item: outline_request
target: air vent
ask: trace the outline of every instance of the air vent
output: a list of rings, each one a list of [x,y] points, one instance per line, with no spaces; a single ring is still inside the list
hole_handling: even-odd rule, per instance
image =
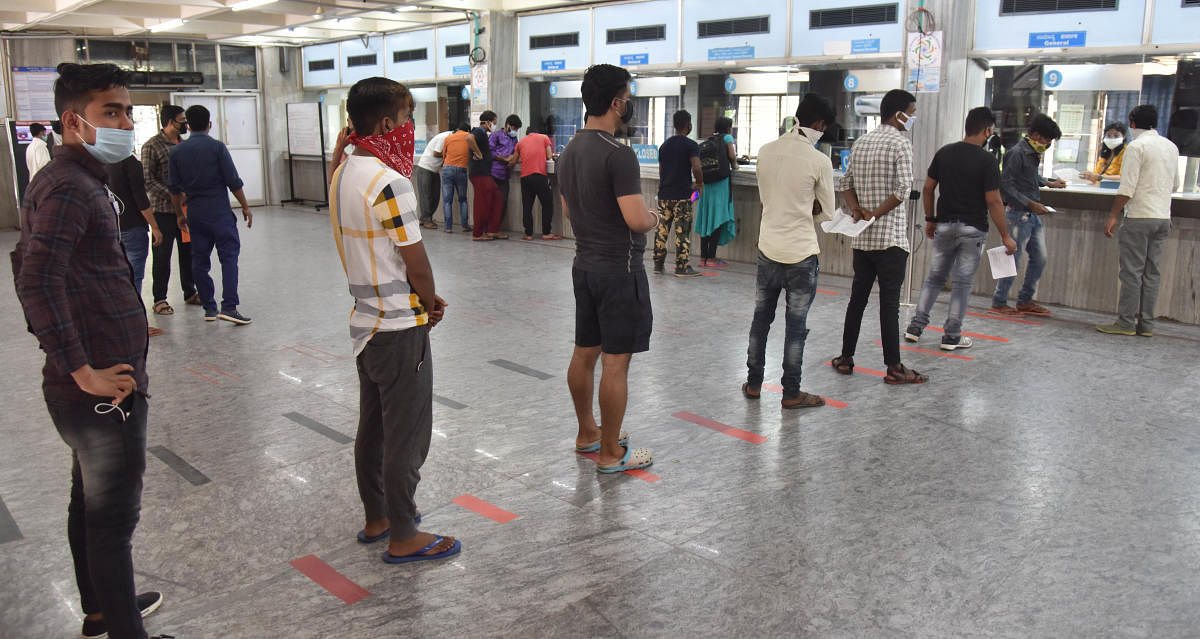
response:
[[[1002,0],[1001,4],[1000,15],[1016,15],[1046,13],[1069,12],[1106,10],[1116,10],[1118,6],[1118,0]]]
[[[898,4],[888,4],[835,8],[810,11],[810,29],[832,28],[865,25],[897,23]]]
[[[396,51],[393,52],[393,62],[396,63],[423,60],[428,59],[428,49],[426,48]]]
[[[1200,0],[1183,0],[1182,5],[1184,7],[1200,7]]]
[[[698,22],[698,38],[705,38],[751,34],[765,34],[770,32],[770,15],[753,17],[711,21],[704,21]]]
[[[373,53],[347,57],[347,67],[373,66],[377,64],[377,54]]]
[[[607,44],[613,44],[652,41],[661,41],[666,39],[666,24],[661,25],[656,25],[633,27],[607,30]]]
[[[579,45],[579,32],[573,32],[571,33],[566,33],[539,35],[530,37],[530,49],[547,49],[552,48],[575,47]]]
[[[332,70],[336,68],[335,61],[336,60],[330,59],[324,60],[312,60],[308,62],[308,70],[312,72]]]
[[[447,45],[445,49],[446,55],[445,53],[445,58],[465,57],[469,55],[470,51],[470,45],[466,43],[463,44]]]

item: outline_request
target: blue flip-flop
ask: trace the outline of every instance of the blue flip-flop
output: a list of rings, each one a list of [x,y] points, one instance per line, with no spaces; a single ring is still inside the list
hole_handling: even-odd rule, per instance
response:
[[[605,467],[597,465],[598,472],[605,473],[617,473],[626,471],[643,469],[649,466],[653,463],[652,453],[647,449],[634,449],[626,447],[625,454],[619,463],[615,466]],[[631,456],[635,450],[640,451],[645,450],[650,457],[646,461],[638,463],[630,463]]]
[[[598,452],[601,447],[601,442],[599,440],[589,445],[582,447],[576,446],[576,452],[585,453]],[[619,446],[628,447],[629,438],[628,434],[622,430],[622,432],[625,436],[618,441]]]
[[[390,532],[390,527],[378,535],[369,537],[365,534],[365,530],[360,530],[357,535],[357,538],[360,543],[368,544],[376,542],[389,536]],[[414,524],[420,524],[423,516],[419,513],[413,518]]]
[[[390,551],[385,551],[382,555],[382,560],[386,563],[393,564],[442,559],[451,556],[460,552],[462,548],[461,541],[456,540],[451,548],[443,552],[432,555],[426,555],[424,554],[435,547],[443,541],[443,537],[437,536],[435,541],[424,548],[412,554],[398,557],[391,554]]]

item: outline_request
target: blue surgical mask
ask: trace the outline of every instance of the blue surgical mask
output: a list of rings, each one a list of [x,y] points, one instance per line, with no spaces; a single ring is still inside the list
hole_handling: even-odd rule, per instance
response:
[[[133,153],[134,141],[134,131],[114,128],[96,127],[81,116],[77,117],[86,124],[96,130],[96,144],[90,144],[83,141],[83,146],[95,159],[103,164],[114,164],[120,162]]]
[[[507,134],[510,138],[516,138],[518,134],[515,130],[509,130],[508,129]]]

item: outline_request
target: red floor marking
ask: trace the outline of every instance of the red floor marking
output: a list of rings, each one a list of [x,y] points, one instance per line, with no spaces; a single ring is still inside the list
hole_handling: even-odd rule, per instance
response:
[[[970,337],[1006,343],[1011,341],[1007,338],[999,337],[976,333],[968,332],[963,332],[960,334]],[[927,328],[930,330],[944,333],[944,328],[929,326]]]
[[[202,362],[198,362],[199,365],[211,370],[223,376],[239,381],[243,381],[242,379],[234,375],[225,372],[217,368]]]
[[[682,411],[674,414],[672,416],[710,429],[737,438],[756,444],[760,444],[767,441],[767,437],[741,429],[724,424],[686,411]]]
[[[854,369],[855,372],[859,372],[874,376],[880,377],[882,378],[887,376],[886,372],[868,368],[861,367],[856,365]],[[827,360],[823,363],[827,366],[832,367],[832,362]]]
[[[719,277],[720,273],[708,271],[700,271],[703,276],[715,277]]]
[[[519,517],[516,514],[493,505],[487,502],[468,494],[465,494],[453,499],[452,502],[485,517],[502,524],[509,522]]]
[[[839,293],[835,291],[831,291],[827,290],[817,289],[816,292],[821,294],[834,295],[839,295]]]
[[[368,591],[339,573],[319,558],[311,554],[289,562],[292,566],[332,594],[342,600],[347,604],[352,604],[370,595]]]
[[[337,355],[312,346],[304,343],[299,343],[298,346],[302,347],[315,352],[330,356],[338,360],[342,360],[347,359],[345,356]]]
[[[623,471],[625,474],[630,475],[651,483],[659,481],[661,478],[653,473],[640,469]],[[596,462],[598,458],[598,453],[594,452],[585,453],[577,451],[577,454]]]
[[[323,362],[328,363],[329,360],[324,359],[303,351],[295,347],[289,345],[285,345],[281,348],[292,351],[307,357]]]
[[[849,406],[848,403],[826,397],[824,397],[827,405],[836,408],[845,408]],[[779,393],[783,393],[783,387],[773,384],[763,384],[760,388]]]
[[[900,348],[907,351],[916,352],[933,355],[941,357],[950,358],[968,361],[973,361],[973,358],[955,354],[948,352],[943,352],[902,345],[901,344]],[[875,346],[882,346],[882,342],[875,342]]]
[[[214,385],[220,385],[220,382],[197,371],[191,368],[187,367],[183,367],[183,370],[187,371],[209,382]]]
[[[1037,326],[1041,326],[1043,323],[1034,321],[988,313],[979,313],[967,311],[966,315],[983,318]]]

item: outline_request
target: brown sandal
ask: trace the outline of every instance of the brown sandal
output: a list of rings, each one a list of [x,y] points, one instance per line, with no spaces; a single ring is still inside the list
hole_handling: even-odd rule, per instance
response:
[[[894,367],[889,366],[884,382],[892,385],[913,384],[921,384],[928,381],[927,376],[906,367],[902,364],[898,364]]]
[[[790,409],[825,406],[826,400],[822,397],[801,391],[799,395],[793,398],[785,398],[781,400],[782,407],[786,409]]]
[[[166,300],[157,301],[153,306],[153,311],[159,315],[173,315],[175,311]]]
[[[831,365],[836,372],[845,375],[849,375],[853,373],[854,363],[852,356],[840,356],[831,360]]]

